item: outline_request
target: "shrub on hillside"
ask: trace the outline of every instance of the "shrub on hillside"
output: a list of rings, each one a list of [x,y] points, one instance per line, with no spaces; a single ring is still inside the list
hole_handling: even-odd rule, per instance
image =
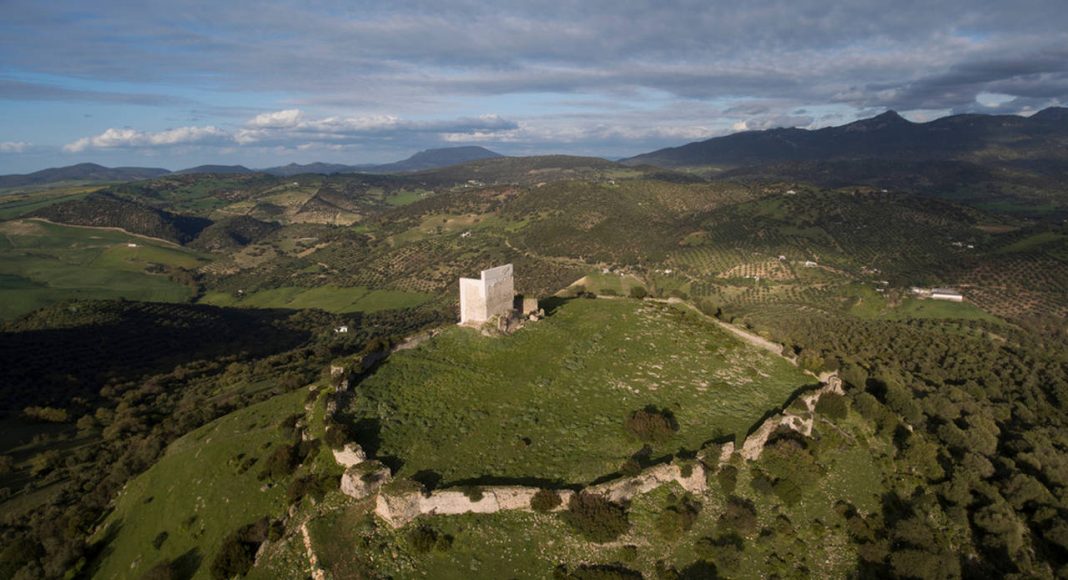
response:
[[[338,487],[340,483],[338,476],[330,476],[326,475],[319,477],[312,475],[308,475],[293,480],[287,490],[287,495],[288,503],[292,505],[300,501],[305,497],[310,497],[318,501],[322,500],[327,492]]]
[[[40,407],[33,406],[27,407],[23,410],[24,416],[30,419],[42,422],[61,423],[67,423],[70,419],[70,413],[65,409],[49,407]]]
[[[546,513],[553,510],[562,504],[562,500],[557,492],[553,490],[541,489],[532,496],[530,504],[532,509],[537,512]]]
[[[484,493],[481,487],[474,485],[460,487],[462,494],[473,502],[478,502],[482,500],[484,496]]]
[[[291,445],[283,445],[275,448],[273,452],[268,456],[263,469],[259,475],[259,479],[279,479],[289,475],[300,465],[301,461],[298,447]]]
[[[601,543],[611,541],[619,537],[629,529],[630,525],[627,513],[623,506],[612,502],[602,496],[588,493],[582,492],[572,496],[568,505],[568,510],[563,513],[564,520],[574,529],[589,540]]]
[[[713,561],[722,568],[731,569],[737,566],[740,562],[745,543],[741,537],[732,533],[718,535],[714,537],[706,537],[699,539],[695,546],[695,550],[700,557]]]
[[[327,420],[325,427],[325,433],[323,439],[326,444],[333,450],[339,450],[343,449],[345,445],[354,439],[348,429],[343,425],[335,422],[331,420]]]
[[[583,564],[573,570],[569,570],[563,564],[554,571],[553,578],[563,580],[641,580],[643,577],[641,573],[627,568],[620,564],[605,564],[591,565]]]
[[[732,494],[735,490],[737,483],[738,472],[737,468],[731,465],[723,465],[716,473],[716,478],[722,490],[725,494]]]
[[[434,550],[442,552],[450,550],[453,540],[452,536],[440,533],[430,527],[425,525],[421,525],[410,530],[407,535],[407,539],[410,546],[418,553],[424,554]]]
[[[630,298],[640,299],[645,299],[648,295],[648,291],[642,286],[635,286],[630,288],[629,292]]]
[[[672,496],[666,508],[657,516],[655,526],[658,532],[666,539],[675,539],[692,528],[701,509],[701,504],[688,495],[680,497]]]
[[[240,528],[225,538],[211,566],[212,577],[218,580],[224,580],[238,576],[243,576],[250,570],[254,562],[254,556],[260,545],[267,537],[271,523],[267,517],[263,518]]]
[[[651,404],[643,409],[632,412],[625,421],[625,428],[642,441],[658,443],[666,441],[672,437],[680,428],[672,412],[666,409],[659,409]]]
[[[848,414],[848,403],[846,397],[835,393],[825,393],[820,398],[815,407],[816,412],[835,420],[840,420],[845,418]]]
[[[719,529],[727,533],[736,533],[747,536],[755,532],[757,527],[757,516],[755,507],[752,501],[737,496],[733,496],[728,499],[724,512],[720,517],[718,523]]]

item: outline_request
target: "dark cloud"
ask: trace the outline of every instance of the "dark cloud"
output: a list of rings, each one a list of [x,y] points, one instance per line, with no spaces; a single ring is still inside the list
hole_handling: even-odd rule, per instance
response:
[[[757,0],[729,3],[700,0],[559,0],[549,5],[517,0],[285,1],[129,0],[6,1],[0,7],[0,99],[97,102],[173,107],[167,118],[190,131],[166,134],[144,127],[103,137],[102,130],[127,124],[121,118],[93,128],[98,143],[143,143],[194,136],[212,143],[229,140],[241,147],[347,147],[354,152],[409,144],[416,148],[451,142],[499,143],[503,147],[626,154],[745,127],[818,126],[892,108],[902,111],[1027,111],[1068,101],[1068,16],[1063,0],[897,0]],[[296,108],[311,112],[301,126],[244,126],[246,119]],[[174,86],[193,87],[200,104],[166,94]],[[94,142],[86,130],[65,140],[91,147]],[[996,106],[975,99],[987,93],[1002,95]],[[29,81],[54,78],[56,85]]]
[[[82,2],[9,2],[0,32],[0,59],[6,66],[77,77],[130,80],[190,79],[231,89],[294,91],[337,101],[339,92],[350,92],[363,102],[441,94],[500,94],[520,92],[602,92],[656,89],[687,98],[798,96],[826,101],[853,86],[854,100],[881,104],[886,85],[899,88],[901,104],[919,103],[926,107],[954,106],[975,86],[1058,68],[1063,56],[1068,15],[1061,0],[1010,2],[955,0],[934,3],[903,0],[890,5],[883,1],[758,0],[730,5],[704,1],[562,1],[549,7],[525,2],[224,2],[130,2],[105,0],[96,3],[89,17]],[[975,57],[986,46],[1004,53],[996,60]]]

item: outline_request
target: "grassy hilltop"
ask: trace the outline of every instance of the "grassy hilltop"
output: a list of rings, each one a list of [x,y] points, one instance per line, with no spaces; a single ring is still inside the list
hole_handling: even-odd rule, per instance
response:
[[[374,375],[359,385],[352,411],[354,420],[378,423],[380,429],[377,455],[397,458],[402,476],[431,470],[449,483],[483,477],[520,480],[524,478],[580,483],[614,472],[644,444],[627,433],[622,424],[630,413],[651,405],[672,411],[680,428],[675,436],[654,446],[656,456],[684,449],[695,451],[711,439],[741,438],[768,410],[783,404],[795,390],[815,381],[781,358],[742,343],[696,313],[654,303],[574,299],[556,308],[550,317],[512,336],[496,339],[483,337],[471,329],[451,328],[424,345],[392,356]]]

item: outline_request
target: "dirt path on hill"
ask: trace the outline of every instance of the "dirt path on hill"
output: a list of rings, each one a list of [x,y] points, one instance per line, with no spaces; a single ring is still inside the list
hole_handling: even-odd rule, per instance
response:
[[[755,334],[706,314],[693,305],[676,298],[671,298],[666,300],[653,299],[658,302],[672,304],[679,304],[688,308],[716,324],[721,328],[729,332],[744,341],[752,345],[765,350],[783,358],[796,366],[797,362],[795,358],[783,355],[783,345],[774,342]]]
[[[119,227],[103,226],[95,226],[72,224],[57,222],[44,218],[35,217],[25,219],[29,221],[37,221],[53,225],[94,230],[103,230],[120,232],[130,236],[161,243],[178,248],[184,247],[182,245],[172,241],[132,232]]]

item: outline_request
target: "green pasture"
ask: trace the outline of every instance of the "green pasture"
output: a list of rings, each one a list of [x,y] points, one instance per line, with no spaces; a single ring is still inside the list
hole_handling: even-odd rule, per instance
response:
[[[147,471],[131,481],[119,496],[114,509],[93,539],[102,543],[103,554],[92,573],[95,578],[137,578],[162,559],[178,559],[184,578],[210,578],[210,564],[224,537],[239,527],[263,516],[280,517],[286,506],[285,485],[266,485],[256,477],[274,446],[284,442],[278,424],[288,415],[302,411],[306,390],[298,390],[229,414],[179,439],[170,445],[162,458]],[[161,532],[168,535],[159,549],[153,547],[153,541]],[[239,466],[250,457],[257,461],[244,472]]]
[[[470,328],[453,327],[419,348],[394,354],[375,374],[358,385],[353,412],[358,425],[378,425],[379,455],[396,458],[401,464],[400,476],[433,470],[449,483],[486,476],[584,482],[615,471],[644,444],[625,432],[624,419],[633,411],[651,405],[672,410],[679,424],[679,433],[653,450],[657,455],[698,448],[708,440],[724,436],[741,438],[769,410],[783,404],[794,391],[814,381],[784,360],[738,341],[696,314],[665,305],[638,301],[575,299],[557,307],[548,318],[507,337],[489,338]]]
[[[73,298],[109,299],[120,298],[151,301],[176,302],[188,300],[193,294],[192,289],[172,281],[164,275],[155,272],[162,266],[171,267],[194,268],[207,262],[204,257],[188,250],[115,231],[65,226],[34,221],[0,222],[0,318],[13,318],[49,304]]]

